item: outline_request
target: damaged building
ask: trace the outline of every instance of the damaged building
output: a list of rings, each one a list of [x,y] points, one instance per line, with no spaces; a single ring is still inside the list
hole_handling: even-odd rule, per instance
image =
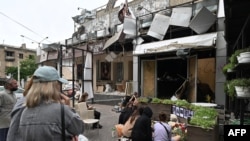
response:
[[[110,0],[106,5],[93,10],[83,9],[80,15],[76,15],[73,19],[75,23],[75,31],[70,38],[60,43],[67,47],[71,47],[85,49],[92,54],[91,79],[94,93],[117,91],[127,94],[131,94],[135,91],[146,97],[171,98],[176,98],[185,99],[191,102],[211,102],[229,107],[230,103],[224,91],[224,84],[227,78],[223,75],[222,68],[227,63],[229,55],[234,51],[233,47],[236,42],[249,13],[243,5],[249,5],[249,2],[245,1],[238,3],[232,0],[228,1],[218,0],[133,0],[125,1],[121,5],[116,5],[116,0]],[[85,58],[81,59],[81,55],[73,62],[76,74],[73,80],[84,79],[81,74],[76,72],[82,72]],[[244,36],[241,40],[245,45],[249,45],[249,36]],[[240,18],[230,12],[241,10]],[[236,17],[240,20],[235,21]],[[248,34],[244,33],[242,36]],[[47,62],[45,58],[44,63]]]

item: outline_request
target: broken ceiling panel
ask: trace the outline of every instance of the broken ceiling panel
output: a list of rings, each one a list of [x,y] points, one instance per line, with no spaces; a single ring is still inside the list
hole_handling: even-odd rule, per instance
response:
[[[160,14],[155,14],[155,16],[150,27],[148,32],[147,35],[151,36],[160,40],[164,40],[163,39],[166,33],[169,26],[170,17]]]
[[[151,24],[153,20],[153,15],[145,15],[147,16],[140,17],[139,22],[140,28],[145,28],[150,27]]]
[[[118,41],[121,36],[121,35],[123,31],[122,29],[121,31],[120,31],[106,41],[104,46],[103,49],[104,50],[113,44],[117,41]]]
[[[136,19],[128,17],[125,17],[123,25],[124,29],[124,31],[123,31],[125,34],[136,35],[137,30],[136,29],[136,25],[137,27],[136,23]]]
[[[215,23],[216,19],[216,15],[215,15],[209,11],[206,7],[203,7],[198,13],[191,21],[189,27],[198,34],[200,34],[204,33]]]
[[[187,27],[189,26],[187,25],[189,25],[192,14],[192,8],[190,7],[181,7],[177,8],[173,8],[170,20],[170,25],[180,26]]]

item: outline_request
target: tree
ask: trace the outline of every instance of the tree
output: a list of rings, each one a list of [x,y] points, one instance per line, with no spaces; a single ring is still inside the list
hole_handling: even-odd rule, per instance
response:
[[[26,80],[27,78],[28,77],[32,75],[37,68],[37,65],[35,61],[34,57],[30,57],[32,58],[27,58],[21,61],[20,64],[20,79],[22,79]],[[12,74],[12,77],[16,79],[19,79],[17,78],[18,76],[18,67],[10,67],[6,68],[6,74]]]

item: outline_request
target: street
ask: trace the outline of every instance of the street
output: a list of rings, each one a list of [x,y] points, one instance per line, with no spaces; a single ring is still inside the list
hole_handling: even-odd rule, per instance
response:
[[[114,126],[114,125],[118,123],[118,118],[120,113],[117,113],[111,110],[113,109],[111,108],[115,107],[110,105],[96,104],[91,104],[91,105],[95,106],[97,111],[101,112],[101,116],[100,123],[103,127],[101,128],[103,129],[99,129],[99,136],[98,133],[98,129],[94,129],[86,130],[85,128],[84,134],[89,140],[90,141],[114,141],[117,139],[112,137],[112,129]]]

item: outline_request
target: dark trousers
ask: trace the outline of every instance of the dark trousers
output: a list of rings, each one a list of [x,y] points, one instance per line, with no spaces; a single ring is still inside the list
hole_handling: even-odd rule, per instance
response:
[[[0,141],[6,141],[7,140],[7,136],[9,128],[1,128],[0,131]]]
[[[98,111],[94,110],[94,117],[95,119],[99,119],[100,120],[101,113]],[[94,126],[92,127],[97,127],[97,123],[96,123],[92,125]]]

